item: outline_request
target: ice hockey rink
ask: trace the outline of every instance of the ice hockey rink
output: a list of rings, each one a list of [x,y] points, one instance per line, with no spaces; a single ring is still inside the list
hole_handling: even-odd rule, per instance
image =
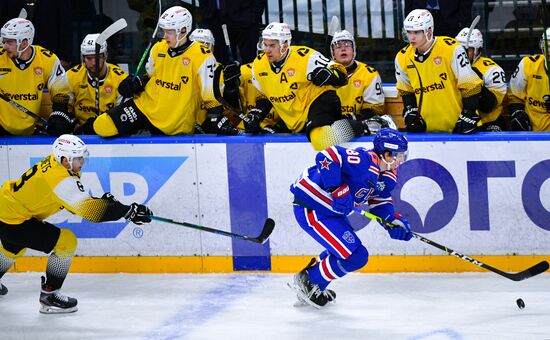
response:
[[[62,292],[79,299],[79,312],[62,315],[45,315],[39,313],[38,294],[41,273],[7,273],[2,281],[9,289],[9,293],[0,299],[0,339],[273,339],[279,340],[332,339],[406,339],[410,340],[463,339],[550,339],[550,274],[546,273],[520,282],[515,282],[491,273],[433,274],[420,273],[394,274],[352,274],[330,286],[337,292],[337,302],[319,310],[309,307],[294,307],[295,297],[286,284],[292,275],[252,273],[224,274],[69,274]],[[526,307],[520,310],[515,303],[519,297],[525,301]]]

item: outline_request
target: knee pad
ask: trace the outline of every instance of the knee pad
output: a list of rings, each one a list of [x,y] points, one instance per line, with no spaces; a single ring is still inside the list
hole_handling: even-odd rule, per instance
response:
[[[54,253],[60,257],[72,257],[76,251],[77,245],[77,239],[75,235],[71,230],[67,229],[60,229],[60,235],[56,244],[53,250]]]
[[[95,133],[102,137],[110,137],[118,135],[119,133],[113,121],[109,115],[104,113],[98,116],[93,123],[93,129]]]
[[[342,265],[343,269],[347,272],[352,272],[360,269],[366,265],[368,261],[369,254],[367,249],[361,244],[357,249],[355,249],[351,255],[346,259],[339,259],[339,263]]]
[[[347,119],[340,119],[329,125],[313,128],[309,135],[310,140],[315,150],[320,151],[332,146],[347,142],[357,136],[361,136],[363,134],[355,131],[355,130]]]

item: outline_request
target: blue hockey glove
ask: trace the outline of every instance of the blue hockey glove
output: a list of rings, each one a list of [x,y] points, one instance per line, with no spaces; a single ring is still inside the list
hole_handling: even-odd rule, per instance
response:
[[[350,194],[350,187],[345,183],[339,187],[332,191],[331,194],[333,198],[333,201],[331,205],[333,209],[337,212],[341,213],[344,215],[348,215],[353,209],[353,200]]]
[[[391,238],[398,240],[408,241],[412,238],[412,234],[411,230],[410,225],[407,219],[396,213],[396,219],[392,223],[396,226],[392,228],[386,228]]]

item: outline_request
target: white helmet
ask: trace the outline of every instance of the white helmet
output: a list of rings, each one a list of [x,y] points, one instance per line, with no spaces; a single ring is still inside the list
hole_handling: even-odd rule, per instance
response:
[[[270,40],[278,40],[281,46],[284,42],[288,42],[289,47],[290,45],[292,35],[289,27],[286,23],[272,22],[262,31],[262,38]]]
[[[192,18],[191,14],[187,9],[180,6],[173,6],[165,11],[160,17],[158,22],[158,26],[162,29],[168,30],[172,29],[176,31],[176,35],[179,35],[182,31],[183,28],[186,28],[184,37],[190,33],[192,24]],[[180,39],[178,39],[179,44]]]
[[[473,48],[477,50],[483,47],[483,38],[482,34],[479,29],[473,29],[471,34],[470,35],[468,44],[466,44],[466,40],[469,32],[469,28],[463,28],[455,38],[462,46],[466,47],[466,45]]]
[[[334,60],[334,56],[333,49],[335,44],[341,41],[351,41],[354,52],[353,58],[355,59],[356,55],[356,48],[355,41],[353,36],[349,31],[345,30],[340,30],[342,31],[337,31],[335,32],[331,42],[331,55]]]
[[[87,159],[89,155],[87,147],[83,141],[78,137],[73,135],[67,134],[63,134],[56,139],[53,144],[52,148],[54,157],[57,162],[61,164],[63,157],[67,158],[68,162],[70,166],[69,170],[74,170],[72,169],[73,163],[73,159],[78,157],[82,157],[85,159]]]
[[[99,36],[99,34],[88,34],[84,39],[81,44],[80,48],[81,54],[82,57],[86,55],[95,55],[95,51],[96,41]],[[101,44],[99,54],[104,53],[106,58],[107,54],[107,42],[103,42],[105,43]]]
[[[544,32],[543,32],[539,45],[541,49],[543,55],[545,55],[545,36]],[[546,36],[548,47],[549,50],[550,48],[550,27],[546,29]]]
[[[28,42],[28,46],[32,45],[34,37],[35,31],[34,27],[31,21],[21,18],[15,18],[8,21],[0,30],[0,34],[3,39],[11,39],[16,40],[16,44],[18,53],[18,58],[28,47],[22,50],[19,50],[21,42],[26,39]]]
[[[432,30],[432,39],[433,35],[434,22],[432,14],[428,10],[424,9],[415,9],[410,12],[405,19],[403,23],[403,27],[404,31],[423,31],[427,38],[429,28],[433,29]]]
[[[197,41],[202,43],[206,45],[212,50],[215,44],[215,39],[211,30],[207,29],[203,29],[197,28],[189,35],[189,39],[192,41]]]

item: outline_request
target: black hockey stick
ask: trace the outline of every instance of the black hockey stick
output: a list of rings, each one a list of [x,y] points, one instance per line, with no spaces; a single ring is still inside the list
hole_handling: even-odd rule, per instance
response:
[[[32,112],[26,108],[16,102],[12,100],[3,93],[0,92],[0,98],[4,100],[19,110],[28,115],[37,121],[41,123],[46,127],[48,124],[46,120],[38,115]]]
[[[232,63],[235,61],[234,59],[232,50],[227,29],[227,25],[226,24],[222,24],[222,29],[226,46],[227,48],[229,62]],[[244,120],[248,123],[248,120],[245,120],[246,116],[245,117],[242,102],[240,95],[240,93],[237,93],[238,110],[243,113],[243,118],[239,117]]]
[[[199,230],[239,239],[245,240],[261,244],[265,243],[271,234],[275,226],[275,222],[271,218],[267,218],[264,224],[263,228],[261,232],[257,237],[253,237],[229,232],[221,230],[198,225],[185,222],[181,222],[175,221],[171,219],[155,216],[150,216],[152,220],[156,220],[177,225]]]
[[[216,100],[221,104],[228,110],[237,116],[245,122],[248,123],[250,122],[248,118],[243,112],[238,109],[234,107],[225,99],[221,93],[220,88],[220,83],[221,73],[224,68],[220,65],[214,70],[213,87],[213,93]]]
[[[514,281],[521,281],[542,273],[549,269],[549,265],[547,261],[543,261],[536,264],[529,268],[517,273],[507,273],[468,256],[457,252],[447,247],[426,238],[414,232],[412,232],[413,237],[438,249],[442,250],[450,255],[452,255],[500,275]],[[355,210],[360,214],[379,223],[383,226],[392,228],[397,226],[385,220],[378,216],[366,211],[360,210]]]

